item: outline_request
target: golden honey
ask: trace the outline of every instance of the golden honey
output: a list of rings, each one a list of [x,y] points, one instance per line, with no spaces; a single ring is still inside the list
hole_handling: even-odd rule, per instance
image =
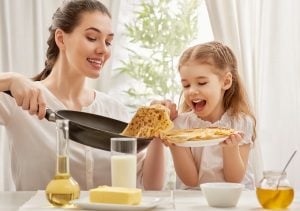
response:
[[[259,202],[264,209],[285,209],[292,203],[294,196],[294,192],[293,188],[289,187],[278,187],[278,189],[271,189],[257,188],[256,191],[257,198]]]

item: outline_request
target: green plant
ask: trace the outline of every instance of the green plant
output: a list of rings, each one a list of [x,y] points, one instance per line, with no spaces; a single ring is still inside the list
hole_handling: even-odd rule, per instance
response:
[[[177,68],[175,67],[177,59],[190,42],[196,38],[197,34],[197,9],[199,4],[199,0],[180,0],[176,1],[168,0],[162,0],[158,1],[152,0],[142,0],[137,6],[134,12],[135,16],[134,20],[126,25],[126,30],[125,34],[128,38],[132,46],[127,48],[128,54],[128,59],[121,61],[122,66],[117,69],[120,74],[126,74],[136,81],[129,89],[125,91],[130,98],[128,105],[134,108],[138,103],[159,97],[163,98],[174,99],[180,92],[180,86],[178,80]]]

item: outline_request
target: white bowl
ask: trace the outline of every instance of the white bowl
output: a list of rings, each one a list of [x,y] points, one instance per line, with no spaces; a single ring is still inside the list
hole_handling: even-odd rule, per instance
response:
[[[242,191],[244,187],[244,185],[239,183],[227,183],[223,182],[225,183],[204,183],[200,185],[202,191],[207,201],[209,206],[216,207],[234,207],[236,206],[239,199]]]

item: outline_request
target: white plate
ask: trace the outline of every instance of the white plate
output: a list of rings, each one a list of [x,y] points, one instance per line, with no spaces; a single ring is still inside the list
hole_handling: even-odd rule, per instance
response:
[[[161,198],[155,197],[143,196],[142,199],[141,203],[138,205],[131,205],[117,204],[97,203],[92,203],[89,201],[89,197],[87,197],[80,199],[72,201],[72,203],[81,209],[103,210],[108,210],[106,211],[113,210],[128,211],[143,210],[147,210],[151,209],[155,207],[161,202]]]
[[[192,140],[181,143],[176,143],[177,146],[186,147],[200,147],[216,145],[228,138],[228,136],[226,137],[218,138],[218,139],[202,140]]]

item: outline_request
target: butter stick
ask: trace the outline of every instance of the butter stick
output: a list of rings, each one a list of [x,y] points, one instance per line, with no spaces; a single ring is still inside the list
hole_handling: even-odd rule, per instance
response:
[[[131,188],[114,187],[106,186],[100,186],[97,188],[89,190],[89,194],[90,202],[97,203],[102,203],[121,204],[136,205],[140,204],[142,194],[141,189]]]

